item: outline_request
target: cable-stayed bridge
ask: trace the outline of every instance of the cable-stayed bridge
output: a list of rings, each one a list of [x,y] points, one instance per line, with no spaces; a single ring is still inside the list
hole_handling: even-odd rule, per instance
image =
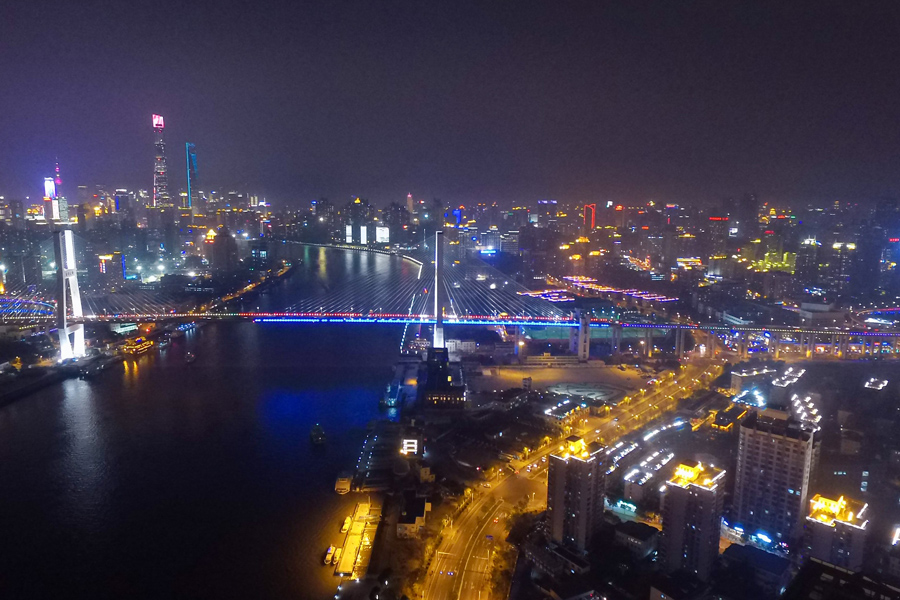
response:
[[[22,292],[0,298],[0,323],[44,323],[56,325],[61,341],[70,339],[75,357],[79,354],[78,325],[88,322],[121,322],[179,320],[252,320],[260,322],[421,324],[437,326],[470,325],[509,326],[552,326],[577,328],[581,355],[587,355],[591,329],[601,328],[616,351],[625,337],[644,336],[643,353],[652,355],[654,338],[674,331],[676,353],[684,349],[684,332],[693,330],[709,334],[708,343],[715,345],[715,336],[732,335],[739,353],[746,355],[752,345],[751,338],[766,337],[765,343],[777,357],[783,348],[799,348],[805,357],[823,353],[838,356],[867,353],[869,345],[894,354],[895,331],[875,331],[859,326],[852,329],[817,327],[700,325],[681,322],[656,322],[596,319],[582,314],[560,295],[531,293],[502,273],[481,261],[449,253],[438,261],[433,247],[401,254],[360,248],[304,245],[303,264],[293,275],[303,293],[278,300],[265,299],[248,308],[239,293],[207,305],[203,310],[185,309],[176,296],[142,289],[115,292],[78,289],[75,265],[63,250],[57,261],[57,293],[53,299]],[[618,303],[638,303],[644,310],[665,309],[666,298],[575,282],[578,292],[589,297],[603,297]],[[67,298],[64,315],[57,310],[58,297]]]

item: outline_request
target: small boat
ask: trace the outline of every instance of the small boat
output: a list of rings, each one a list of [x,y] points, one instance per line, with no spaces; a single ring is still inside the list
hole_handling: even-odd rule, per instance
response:
[[[170,340],[168,336],[162,336],[157,343],[157,345],[159,349],[163,349],[169,346],[170,344]]]
[[[335,551],[333,557],[332,563],[333,565],[337,565],[341,556],[342,552],[342,547],[338,547]]]
[[[335,548],[332,544],[327,549],[324,561],[324,565],[330,565],[335,552]]]
[[[346,517],[342,525],[340,532],[342,533],[346,533],[349,529],[352,521],[350,516],[349,516],[347,517]]]
[[[150,350],[153,345],[153,342],[143,337],[138,337],[127,340],[123,348],[123,353],[135,356],[142,354]]]
[[[337,493],[342,495],[350,492],[352,478],[350,474],[345,472],[341,472],[338,476],[336,481],[335,490]]]
[[[310,434],[310,438],[312,443],[318,445],[324,444],[326,440],[324,429],[317,423],[312,429]]]
[[[195,354],[194,353],[190,351],[185,354],[185,361],[188,365],[189,364],[193,363],[196,359],[197,358]]]

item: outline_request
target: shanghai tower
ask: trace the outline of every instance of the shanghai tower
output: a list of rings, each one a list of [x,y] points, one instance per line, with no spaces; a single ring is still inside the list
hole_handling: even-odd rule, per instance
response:
[[[171,206],[168,184],[168,176],[164,136],[164,119],[162,115],[152,114],[152,121],[153,129],[155,136],[155,146],[156,154],[155,156],[152,207],[164,207]]]

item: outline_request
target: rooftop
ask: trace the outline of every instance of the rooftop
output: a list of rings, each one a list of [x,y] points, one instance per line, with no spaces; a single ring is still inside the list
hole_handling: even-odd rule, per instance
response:
[[[572,458],[584,461],[590,460],[605,447],[597,443],[587,444],[584,439],[575,435],[571,435],[550,455],[553,457],[564,460]]]
[[[686,489],[689,485],[693,485],[710,490],[714,490],[724,476],[725,471],[712,466],[704,465],[698,461],[689,461],[691,462],[679,464],[672,477],[667,483]]]
[[[856,573],[829,564],[811,557],[800,570],[782,597],[785,600],[803,600],[811,598],[878,598],[882,600],[900,600],[900,590],[884,582],[873,579],[860,573]]]
[[[411,494],[405,494],[403,510],[398,518],[398,523],[403,524],[412,524],[416,522],[417,517],[425,518],[427,509],[427,498],[417,497]]]
[[[790,560],[749,545],[731,544],[725,550],[722,555],[725,559],[750,565],[757,569],[780,576],[786,571],[790,570],[791,566]]]
[[[772,373],[776,373],[776,370],[767,368],[760,368],[758,369],[746,369],[742,371],[732,373],[739,376],[744,377],[763,375]]]
[[[746,389],[732,399],[733,403],[746,405],[760,408],[764,408],[766,405],[766,400],[759,388],[752,388]]]
[[[766,409],[759,411],[754,411],[741,423],[742,430],[750,429],[775,435],[806,441],[813,435],[815,431],[804,430],[799,420],[792,419],[789,413],[773,409]]]
[[[783,373],[781,377],[773,380],[772,384],[779,387],[786,387],[798,381],[805,373],[805,369],[799,369],[795,371],[793,367],[790,367]]]
[[[649,525],[632,521],[625,521],[616,526],[617,531],[629,537],[643,541],[648,541],[659,535],[659,530]]]
[[[864,530],[868,521],[864,517],[867,507],[865,503],[841,496],[836,500],[832,500],[817,494],[810,500],[810,512],[808,519],[812,521],[819,522],[833,527],[837,521]]]

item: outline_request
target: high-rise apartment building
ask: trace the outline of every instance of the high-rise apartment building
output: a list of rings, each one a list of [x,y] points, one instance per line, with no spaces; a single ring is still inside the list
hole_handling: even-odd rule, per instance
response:
[[[764,536],[776,543],[787,543],[800,535],[806,513],[810,480],[818,460],[818,443],[816,433],[783,411],[768,409],[753,413],[741,423],[734,497],[734,525],[742,527],[746,534]]]
[[[167,162],[165,149],[164,130],[164,119],[162,115],[152,114],[152,122],[155,139],[155,150],[154,173],[152,203],[152,207],[164,207],[171,206],[168,184],[168,179]]]
[[[603,503],[605,488],[602,454],[604,448],[599,444],[586,444],[581,437],[571,436],[550,456],[548,470],[548,498],[547,502],[551,539],[555,542],[581,551],[585,550],[596,527],[602,521]]]
[[[718,556],[720,531],[724,497],[723,485],[726,471],[694,461],[677,466],[673,476],[661,490],[661,501],[662,529],[659,546],[660,563],[667,572],[686,571],[704,581],[708,579]]]
[[[833,565],[855,571],[861,571],[867,532],[867,504],[840,496],[838,500],[832,500],[817,494],[810,501],[810,512],[806,519],[807,539],[806,553],[808,557],[815,558]]]

